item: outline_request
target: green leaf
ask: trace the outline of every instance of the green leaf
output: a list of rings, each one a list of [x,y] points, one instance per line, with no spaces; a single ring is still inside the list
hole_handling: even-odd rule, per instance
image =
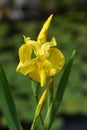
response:
[[[68,81],[71,70],[72,66],[75,53],[75,50],[74,50],[68,63],[66,67],[60,80],[59,85],[58,85],[56,94],[55,99],[55,107],[57,103],[57,108],[58,108],[60,104],[63,97],[66,86]]]
[[[34,97],[38,98],[38,93],[40,86],[41,85],[37,82],[31,79],[32,88],[34,96]]]
[[[7,121],[9,129],[12,130],[22,130],[22,128],[18,118],[16,107],[11,93],[9,85],[4,72],[2,65],[0,63],[0,100],[4,115]]]
[[[62,76],[58,85],[54,100],[52,104],[50,104],[47,114],[45,120],[44,124],[45,128],[45,130],[49,130],[48,129],[50,130],[50,128],[53,122],[59,107],[63,97],[66,86],[68,81],[71,69],[72,66],[75,53],[75,50],[74,50],[69,61],[66,66]]]

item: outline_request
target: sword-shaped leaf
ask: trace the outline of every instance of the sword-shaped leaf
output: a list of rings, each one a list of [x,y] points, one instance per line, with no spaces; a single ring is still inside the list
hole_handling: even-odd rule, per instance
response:
[[[18,118],[16,107],[14,102],[10,88],[6,77],[2,66],[0,63],[0,98],[1,106],[3,110],[4,115],[7,121],[9,129],[12,130],[22,130],[22,128]]]
[[[58,85],[55,97],[53,102],[51,103],[53,104],[50,104],[48,111],[46,115],[45,122],[44,121],[45,130],[51,129],[50,128],[53,122],[59,107],[63,97],[66,86],[69,78],[70,73],[72,66],[75,53],[75,50],[74,50],[69,61],[66,66],[62,76]]]

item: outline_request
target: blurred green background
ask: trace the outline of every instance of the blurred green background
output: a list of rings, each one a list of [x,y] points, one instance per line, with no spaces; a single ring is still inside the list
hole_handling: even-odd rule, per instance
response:
[[[27,122],[27,123],[32,121],[34,114],[34,99],[32,95],[32,92],[31,85],[29,77],[21,75],[15,71],[18,63],[19,62],[18,55],[18,49],[23,43],[23,35],[31,37],[32,39],[36,39],[41,28],[43,24],[47,18],[52,12],[54,15],[48,34],[48,41],[53,35],[56,39],[58,44],[58,48],[62,51],[65,56],[66,62],[67,62],[70,56],[73,49],[76,49],[76,55],[72,69],[68,84],[59,110],[58,117],[56,119],[52,129],[54,130],[59,126],[63,125],[62,118],[59,120],[62,114],[69,115],[74,115],[78,114],[83,115],[87,115],[87,6],[86,8],[87,3],[86,0],[60,0],[24,0],[26,1],[20,0],[11,0],[5,1],[7,0],[2,0],[0,3],[0,62],[1,62],[3,66],[8,80],[12,91],[21,122]],[[2,109],[0,104],[0,126],[6,125],[5,118],[4,120]],[[58,83],[58,81],[61,75],[61,71],[60,74],[55,77],[55,87]]]

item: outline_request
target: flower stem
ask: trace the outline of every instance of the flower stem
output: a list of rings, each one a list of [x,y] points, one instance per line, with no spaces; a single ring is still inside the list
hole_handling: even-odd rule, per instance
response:
[[[43,128],[44,130],[44,125],[42,117],[40,112],[39,118],[40,116],[40,120]],[[38,104],[38,98],[39,97],[35,96],[36,103]]]
[[[48,96],[48,110],[50,105],[53,101],[53,97],[54,99],[53,95],[54,87],[54,77],[51,77],[49,83],[49,87],[48,91],[49,89],[48,93],[49,91]]]
[[[37,106],[38,103],[38,97],[39,85],[38,83],[32,80],[32,82],[31,80],[33,93],[35,100]],[[40,119],[43,129],[44,129],[44,125],[43,120],[41,114],[39,115]],[[33,119],[32,128],[31,126],[32,129],[30,130],[34,130],[35,121]]]

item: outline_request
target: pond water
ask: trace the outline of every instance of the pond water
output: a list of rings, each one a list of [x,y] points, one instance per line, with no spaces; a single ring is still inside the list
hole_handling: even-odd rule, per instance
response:
[[[63,128],[59,129],[62,130],[87,130],[87,115],[75,115],[71,116],[63,115],[64,120],[65,122],[65,126],[64,124]]]

